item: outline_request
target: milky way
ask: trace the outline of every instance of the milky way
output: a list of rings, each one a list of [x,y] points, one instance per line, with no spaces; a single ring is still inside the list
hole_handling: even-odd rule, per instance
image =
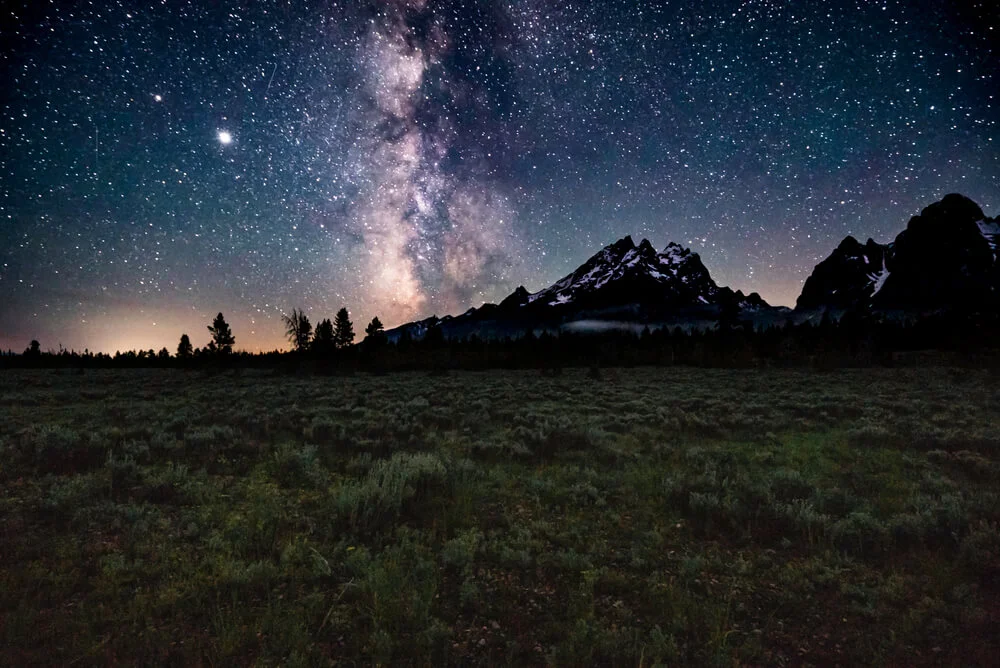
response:
[[[0,23],[0,61],[6,85],[0,101],[0,347],[21,350],[35,337],[47,348],[174,348],[182,331],[204,346],[211,317],[223,310],[241,347],[253,350],[284,346],[280,316],[296,306],[317,322],[347,305],[359,330],[376,314],[388,325],[501,299],[520,283],[536,291],[569,272],[600,248],[629,233],[661,248],[673,240],[695,249],[718,283],[759,292],[772,303],[792,304],[811,268],[847,234],[886,242],[922,207],[950,192],[964,192],[992,215],[1000,213],[1000,153],[997,149],[998,18],[992,2],[660,2],[389,0],[374,2],[221,2],[16,3]]]
[[[358,169],[369,172],[350,219],[364,242],[358,274],[366,279],[369,306],[392,323],[424,316],[429,303],[449,311],[482,299],[485,288],[505,285],[517,252],[516,237],[509,230],[514,213],[488,175],[488,165],[447,165],[456,149],[476,143],[468,128],[457,128],[443,108],[477,94],[476,88],[454,78],[445,61],[456,38],[425,1],[388,2],[361,43],[360,61],[367,101],[358,134],[362,138]]]

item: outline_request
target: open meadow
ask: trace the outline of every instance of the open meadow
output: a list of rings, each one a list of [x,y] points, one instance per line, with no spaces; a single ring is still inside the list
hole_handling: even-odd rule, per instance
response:
[[[971,369],[737,370],[638,368],[634,369],[414,373],[315,376],[256,371],[103,370],[9,371],[0,375],[0,665],[411,665],[669,665],[800,664],[988,665],[1000,655],[1000,388],[997,376]]]

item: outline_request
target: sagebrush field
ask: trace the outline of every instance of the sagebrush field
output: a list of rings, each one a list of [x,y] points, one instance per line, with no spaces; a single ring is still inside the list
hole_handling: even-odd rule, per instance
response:
[[[175,665],[482,664],[486,665],[991,664],[1000,653],[1000,388],[994,375],[970,369],[873,369],[830,372],[640,368],[543,374],[533,371],[298,376],[256,371],[9,371],[0,377],[0,665]]]

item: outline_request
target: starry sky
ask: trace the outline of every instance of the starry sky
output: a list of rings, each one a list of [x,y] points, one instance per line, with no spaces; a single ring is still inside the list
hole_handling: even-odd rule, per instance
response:
[[[560,278],[607,244],[629,233],[661,248],[672,240],[694,248],[719,284],[759,293],[773,304],[792,305],[809,271],[847,235],[887,242],[922,208],[950,191],[966,194],[992,216],[1000,212],[1000,21],[994,2],[765,0],[682,2],[563,0],[261,0],[253,2],[162,0],[151,2],[32,0],[4,4],[0,38],[0,348],[22,351],[33,337],[44,347],[99,351],[175,347],[182,331],[203,347],[213,315],[224,311],[241,349],[288,348],[279,315],[301,307],[315,323],[346,305],[358,331],[376,314],[387,326],[500,300],[521,283],[534,292]]]

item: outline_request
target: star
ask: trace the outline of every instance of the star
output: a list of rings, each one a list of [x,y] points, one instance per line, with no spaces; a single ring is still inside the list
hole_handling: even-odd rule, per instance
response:
[[[898,223],[949,192],[962,192],[992,216],[1000,208],[998,142],[996,23],[991,3],[960,3],[925,22],[914,3],[661,2],[379,0],[375,2],[259,3],[220,0],[209,3],[143,3],[34,3],[16,39],[0,40],[0,61],[16,63],[0,114],[0,203],[0,350],[23,350],[31,339],[83,349],[171,348],[184,330],[201,346],[209,319],[222,310],[248,350],[287,346],[277,315],[298,306],[318,322],[345,305],[362,325],[377,315],[386,327],[503,300],[520,284],[533,291],[549,285],[625,234],[648,238],[656,246],[689,240],[718,284],[758,292],[771,304],[793,305],[809,272],[848,234],[885,243],[895,237]],[[157,326],[131,319],[136,303],[155,315]],[[268,318],[251,327],[247,302],[261,305]],[[66,285],[104,286],[87,298]],[[225,40],[199,28],[225,22]],[[144,35],[142,49],[131,40],[135,29]]]

